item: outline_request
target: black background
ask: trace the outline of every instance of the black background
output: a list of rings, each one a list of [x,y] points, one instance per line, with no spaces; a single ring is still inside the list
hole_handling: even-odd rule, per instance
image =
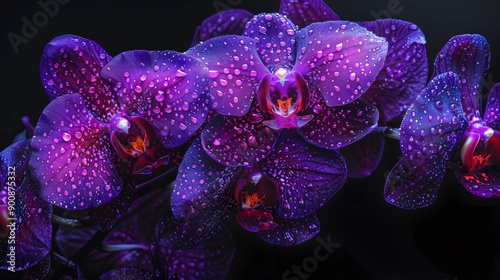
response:
[[[500,279],[500,199],[484,200],[470,195],[454,178],[451,173],[446,176],[435,205],[417,211],[407,211],[396,208],[384,202],[382,194],[385,177],[399,157],[398,141],[388,140],[383,160],[374,175],[366,179],[349,179],[345,187],[318,212],[322,227],[319,237],[341,244],[325,262],[319,262],[317,270],[310,274],[308,279]],[[70,0],[68,4],[60,6],[59,12],[47,22],[27,44],[21,44],[16,55],[7,37],[9,31],[21,35],[22,17],[32,18],[33,14],[41,10],[35,1],[20,1],[9,4],[2,2],[0,18],[0,66],[1,141],[0,149],[4,149],[23,128],[19,119],[26,114],[35,123],[48,100],[41,85],[38,71],[40,57],[45,44],[56,36],[69,33],[92,39],[100,44],[113,56],[123,51],[134,49],[185,51],[189,47],[195,28],[203,19],[216,12],[212,0],[202,1],[187,0],[173,1],[96,1]],[[492,51],[492,61],[487,86],[493,81],[500,81],[500,26],[498,1],[492,0],[419,1],[415,0],[399,0],[400,11],[392,17],[410,21],[422,28],[427,40],[427,54],[431,65],[439,49],[454,35],[469,33],[480,33],[489,41]],[[295,264],[300,265],[305,258],[312,257],[318,243],[314,239],[295,247],[285,248],[268,245],[253,234],[230,224],[236,246],[236,254],[230,268],[229,279],[281,279],[283,273]],[[375,19],[372,13],[387,9],[390,0],[361,0],[341,1],[326,1],[343,20],[366,21]],[[237,3],[236,8],[244,8],[254,13],[278,11],[279,0],[231,0],[219,0],[223,3]]]

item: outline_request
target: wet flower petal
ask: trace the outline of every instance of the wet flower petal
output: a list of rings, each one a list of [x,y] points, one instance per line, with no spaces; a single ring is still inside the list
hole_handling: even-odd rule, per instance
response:
[[[172,195],[171,205],[173,216],[167,214],[157,223],[156,232],[159,243],[164,246],[176,248],[197,244],[213,236],[219,229],[220,223],[226,216],[229,209],[233,207],[232,196],[230,184],[237,174],[235,173],[236,169],[224,166],[211,159],[204,151],[199,138],[197,138],[187,152],[179,168]]]
[[[327,5],[321,0],[282,0],[280,2],[279,13],[286,15],[290,20],[302,28],[306,26],[315,22],[320,22],[334,20],[340,20],[337,14]]]
[[[494,86],[491,90],[489,94],[487,102],[483,120],[485,124],[489,126],[498,131],[500,130],[500,83]]]
[[[471,193],[477,196],[485,198],[489,198],[493,196],[500,196],[500,173],[496,167],[487,167],[480,170],[467,173],[462,176],[460,181],[465,188]]]
[[[378,36],[386,38],[388,45],[388,50],[386,59],[382,69],[370,88],[363,94],[362,99],[368,101],[373,104],[379,109],[382,121],[386,122],[390,122],[402,116],[425,86],[428,78],[428,68],[425,44],[426,42],[423,32],[413,23],[401,20],[393,19],[381,19],[373,21],[357,23]]]
[[[430,167],[410,165],[403,157],[392,169],[387,177],[384,189],[384,198],[389,203],[400,208],[410,210],[422,208],[433,204],[436,200],[440,185],[445,175],[446,171],[447,163],[443,161],[435,162]]]
[[[102,280],[112,280],[116,279],[127,280],[152,280],[154,279],[153,275],[144,269],[143,269],[139,267],[124,267],[120,268],[114,269],[105,273],[101,275],[99,279]]]
[[[363,178],[371,175],[377,168],[382,158],[385,144],[385,139],[383,135],[369,134],[360,140],[350,145],[346,146],[341,149],[341,152],[344,156],[346,160],[348,168],[348,176],[351,178]]]
[[[297,29],[294,23],[290,21],[287,17],[277,13],[261,13],[249,20],[244,30],[243,35],[255,39],[256,45],[256,49],[262,61],[269,69],[272,73],[281,67],[287,69],[291,69],[295,60],[295,36]]]
[[[308,124],[303,127],[298,129],[299,133],[311,144],[327,149],[338,149],[355,142],[363,138],[377,126],[379,114],[375,106],[361,100],[356,100],[344,106],[330,107],[324,106],[320,113],[313,118]]]
[[[212,15],[208,17],[196,28],[194,37],[192,41],[191,46],[195,46],[195,45],[204,41],[218,36],[227,35],[241,35],[248,21],[253,17],[252,13],[244,9],[231,9],[227,10],[223,10]]]
[[[266,231],[261,231],[257,233],[258,236],[270,244],[281,246],[294,246],[307,241],[316,236],[320,230],[320,222],[315,213],[300,219],[285,219],[277,217],[275,221],[278,225],[274,228]]]
[[[43,86],[48,95],[51,100],[59,96],[72,93],[80,93],[84,98],[89,109],[98,118],[103,121],[107,120],[108,114],[117,110],[118,108],[114,95],[105,81],[101,79],[100,72],[103,66],[110,61],[112,57],[97,43],[88,39],[73,35],[63,35],[55,38],[48,43],[45,47],[42,55],[40,67],[40,73]]]
[[[215,116],[204,128],[202,132],[201,137],[204,149],[213,159],[222,164],[229,166],[245,166],[264,159],[274,145],[278,136],[278,132],[268,127],[259,121],[254,120],[262,119],[251,113],[241,117]]]
[[[83,105],[84,101],[80,94],[68,94],[55,99],[45,108],[40,117],[31,142],[32,152],[30,163],[33,178],[39,187],[39,191],[43,199],[55,205],[65,208],[75,210],[96,207],[113,199],[120,193],[123,182],[113,165],[114,161],[114,153],[109,141],[106,127],[92,116],[88,110]]]
[[[269,72],[259,59],[259,56],[256,50],[256,42],[252,39],[243,36],[223,35],[206,41],[186,51],[186,54],[192,55],[200,59],[205,64],[208,69],[210,80],[210,95],[211,109],[222,115],[226,115],[241,116],[247,114],[255,94],[255,88],[263,75]]]
[[[387,52],[388,44],[384,38],[377,36],[355,23],[344,21],[330,21],[321,23],[314,23],[298,31],[296,36],[297,40],[297,58],[294,69],[302,74],[305,78],[309,77],[318,88],[325,100],[328,106],[336,106],[348,104],[359,97],[370,87],[383,66]]]
[[[274,150],[267,156],[265,160],[257,164],[259,170],[279,185],[279,205],[277,211],[278,215],[284,218],[302,218],[314,212],[324,205],[330,198],[342,188],[347,178],[347,170],[345,159],[338,151],[321,149],[309,144],[296,135],[292,134],[282,134]]]
[[[121,53],[112,59],[105,67],[102,72],[103,78],[109,80],[118,92],[120,102],[130,110],[137,113],[151,123],[158,130],[158,137],[162,143],[169,148],[180,146],[188,140],[200,128],[208,113],[208,73],[202,64],[198,60],[184,54],[172,51],[154,51],[136,50]]]
[[[452,37],[440,51],[436,57],[434,64],[434,76],[449,71],[456,73],[459,77],[461,97],[464,110],[468,120],[470,121],[474,118],[481,118],[481,109],[480,98],[484,77],[490,65],[490,48],[488,42],[483,36],[476,34],[465,34]]]

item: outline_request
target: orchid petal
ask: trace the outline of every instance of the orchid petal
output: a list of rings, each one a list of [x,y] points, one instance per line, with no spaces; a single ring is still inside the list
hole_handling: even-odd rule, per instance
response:
[[[491,126],[494,130],[500,131],[500,83],[494,86],[491,90],[489,94],[487,102],[483,120],[486,125]]]
[[[357,142],[342,148],[341,152],[344,156],[346,160],[348,168],[348,176],[351,178],[362,178],[370,176],[377,168],[383,156],[384,147],[386,142],[383,135],[369,134]]]
[[[322,0],[281,0],[279,9],[279,13],[287,16],[290,20],[296,24],[301,28],[316,22],[331,21],[336,20],[340,20],[339,16]]]
[[[201,126],[208,114],[208,73],[200,61],[187,55],[171,51],[152,51],[136,50],[121,53],[110,61],[102,71],[102,77],[108,80],[116,88],[121,103],[130,110],[134,111],[151,123],[157,129],[159,139],[166,147],[170,148],[179,146],[186,142]]]
[[[49,97],[52,100],[59,96],[72,93],[78,93],[83,96],[90,111],[94,113],[96,117],[103,121],[107,120],[109,114],[118,110],[114,94],[104,80],[101,79],[100,72],[103,66],[110,61],[112,57],[97,43],[88,39],[73,35],[63,35],[55,38],[48,43],[45,47],[41,58],[40,71],[43,86]]]
[[[239,166],[246,166],[264,159],[275,143],[278,136],[278,132],[268,127],[261,122],[263,117],[260,114],[251,112],[245,116],[241,117],[217,116],[210,121],[204,128],[201,135],[203,146],[208,155],[221,164],[234,167]]]
[[[258,163],[259,169],[279,186],[279,205],[277,211],[278,215],[283,218],[301,218],[311,214],[320,208],[336,193],[342,188],[347,178],[347,170],[345,159],[338,151],[321,149],[309,144],[299,137],[293,134],[282,134],[271,154],[267,156],[266,160]]]
[[[317,110],[318,114],[305,126],[298,129],[298,132],[310,143],[319,147],[327,149],[338,149],[353,143],[361,139],[377,127],[379,114],[375,106],[361,100],[355,100],[349,104],[342,106],[332,107],[322,106],[322,108]]]
[[[127,280],[151,280],[155,279],[151,273],[144,269],[139,267],[121,267],[123,268],[119,268],[111,270],[101,275],[99,279],[102,280],[112,280],[116,279]]]
[[[277,217],[275,221],[277,226],[272,229],[265,231],[261,231],[257,233],[258,236],[270,244],[281,246],[294,246],[300,244],[309,240],[316,236],[320,231],[320,222],[315,213],[299,219],[285,219]]]
[[[476,34],[465,34],[452,37],[440,51],[436,57],[434,64],[434,77],[449,70],[455,73],[459,76],[461,97],[463,106],[466,116],[469,121],[480,118],[481,114],[480,112],[481,108],[480,99],[483,82],[486,73],[490,65],[490,47],[487,41],[483,36]]]
[[[230,9],[218,12],[212,15],[207,18],[196,28],[195,33],[191,45],[191,47],[206,40],[219,36],[226,35],[241,35],[248,21],[253,17],[252,13],[244,9]]]
[[[256,88],[262,76],[269,72],[259,59],[259,56],[256,50],[256,44],[255,40],[243,36],[223,35],[206,41],[186,51],[186,54],[199,58],[206,66],[209,70],[210,82],[210,95],[211,109],[215,111],[219,114],[226,115],[241,116],[247,113],[254,97]]]
[[[314,23],[298,31],[296,35],[298,56],[295,64],[294,69],[310,80],[320,91],[328,106],[336,106],[348,104],[359,97],[370,87],[382,68],[387,54],[388,44],[384,38],[377,36],[355,23],[343,21],[329,21],[321,23]]]
[[[494,167],[487,167],[480,170],[471,172],[464,174],[461,178],[461,182],[464,187],[471,193],[479,197],[485,198],[489,198],[495,196],[500,196],[500,172]]]
[[[30,163],[33,178],[39,187],[39,191],[43,199],[55,205],[65,208],[75,210],[96,207],[112,200],[120,193],[123,183],[114,166],[114,154],[108,139],[107,129],[104,124],[95,119],[83,105],[85,100],[78,94],[68,94],[55,99],[45,108],[40,117],[31,142],[32,152]]]
[[[363,94],[362,99],[370,102],[378,108],[383,122],[391,122],[403,115],[416,97],[422,90],[425,86],[428,78],[428,68],[425,44],[426,42],[423,32],[413,23],[401,20],[393,19],[381,19],[373,21],[358,23],[361,26],[366,28],[378,36],[386,38],[388,45],[388,50],[386,59],[383,67],[370,88]]]
[[[297,28],[286,16],[276,13],[261,13],[249,20],[244,30],[243,35],[255,39],[256,43],[256,49],[264,65],[272,72],[280,68],[291,69],[295,59],[295,35]]]

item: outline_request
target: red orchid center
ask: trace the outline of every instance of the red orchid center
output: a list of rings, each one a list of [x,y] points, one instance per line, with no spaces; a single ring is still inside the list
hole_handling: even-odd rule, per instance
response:
[[[474,124],[465,138],[465,142],[461,149],[461,158],[462,162],[468,171],[475,171],[487,166],[498,165],[500,164],[500,133],[492,128],[478,124]]]
[[[301,74],[295,71],[290,72],[284,68],[280,68],[273,74],[269,73],[264,76],[259,85],[258,92],[258,99],[261,107],[266,111],[274,116],[274,120],[264,121],[265,124],[274,129],[291,128],[296,128],[304,126],[312,117],[297,116],[306,106],[309,93],[307,84]]]

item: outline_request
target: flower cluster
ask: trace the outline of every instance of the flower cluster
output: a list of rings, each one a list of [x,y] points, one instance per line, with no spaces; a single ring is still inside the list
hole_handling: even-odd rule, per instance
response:
[[[281,0],[279,11],[254,15],[245,10],[225,10],[207,18],[197,29],[190,47],[186,50],[128,50],[113,56],[92,40],[71,34],[58,36],[47,44],[41,56],[40,71],[42,84],[50,100],[34,126],[25,119],[26,131],[0,154],[2,190],[0,194],[2,269],[20,271],[27,280],[37,276],[115,279],[126,276],[143,279],[224,279],[236,247],[225,223],[232,221],[244,230],[254,233],[265,242],[280,246],[297,245],[314,238],[322,226],[316,214],[350,179],[371,176],[381,161],[386,137],[399,139],[402,157],[387,177],[384,193],[387,202],[401,208],[414,209],[432,205],[447,169],[453,169],[459,182],[474,195],[486,197],[500,196],[500,85],[492,89],[483,115],[480,100],[483,78],[489,66],[490,52],[486,38],[476,34],[458,35],[450,39],[435,59],[433,77],[429,80],[424,33],[413,23],[396,19],[382,19],[369,22],[354,22],[340,19],[323,1]],[[16,234],[16,267],[9,265],[10,231]],[[9,197],[15,194],[17,198],[14,205]],[[398,129],[386,126],[398,122]],[[16,222],[12,230],[9,224],[14,218]]]

